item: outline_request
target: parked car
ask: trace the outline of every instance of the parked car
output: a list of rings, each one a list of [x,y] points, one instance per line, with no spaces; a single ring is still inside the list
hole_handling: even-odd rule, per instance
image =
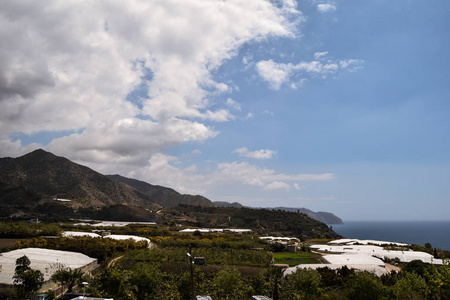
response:
[[[46,294],[37,294],[37,296],[36,294],[32,300],[53,300],[53,299],[50,295]]]

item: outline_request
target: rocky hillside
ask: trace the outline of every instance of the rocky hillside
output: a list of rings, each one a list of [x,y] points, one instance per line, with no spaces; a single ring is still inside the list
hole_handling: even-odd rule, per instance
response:
[[[315,212],[305,208],[301,208],[281,207],[276,207],[271,209],[279,210],[283,210],[293,212],[299,212],[305,214],[314,219],[329,225],[338,224],[343,224],[343,223],[342,219],[341,219],[335,215],[329,212]]]
[[[117,174],[115,175],[107,175],[108,178],[116,182],[124,183],[130,186],[149,197],[151,199],[158,204],[164,207],[172,207],[176,206],[180,204],[185,204],[197,206],[213,206],[213,203],[208,199],[202,196],[198,195],[193,195],[181,194],[170,188],[150,184],[146,182],[134,179],[127,178]]]
[[[113,181],[101,174],[87,167],[75,163],[67,159],[39,149],[21,157],[15,158],[0,158],[0,204],[11,204],[10,200],[19,205],[32,204],[50,198],[70,199],[73,206],[79,206],[83,207],[94,206],[100,207],[109,205],[126,203],[133,206],[154,207],[155,205],[148,196],[123,183]]]

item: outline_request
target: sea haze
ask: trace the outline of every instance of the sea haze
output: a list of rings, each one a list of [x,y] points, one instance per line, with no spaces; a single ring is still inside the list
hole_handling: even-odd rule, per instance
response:
[[[406,243],[422,245],[429,243],[435,248],[450,250],[450,221],[347,221],[343,224],[337,225],[333,225],[333,230],[343,236],[347,238],[366,239]]]

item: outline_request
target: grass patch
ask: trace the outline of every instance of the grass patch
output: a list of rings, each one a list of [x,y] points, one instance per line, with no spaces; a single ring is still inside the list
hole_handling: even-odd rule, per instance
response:
[[[276,264],[287,264],[291,267],[301,264],[317,264],[321,263],[320,259],[322,255],[319,254],[307,252],[300,252],[294,253],[286,252],[283,252],[279,253],[274,253],[274,259]]]

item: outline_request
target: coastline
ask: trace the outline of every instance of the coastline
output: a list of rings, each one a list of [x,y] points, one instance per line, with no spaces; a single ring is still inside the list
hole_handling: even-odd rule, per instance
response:
[[[435,248],[446,250],[450,250],[450,221],[344,221],[344,224],[340,224],[332,225],[333,230],[337,233],[347,238],[378,240],[385,240],[395,242],[423,245],[429,243]]]

